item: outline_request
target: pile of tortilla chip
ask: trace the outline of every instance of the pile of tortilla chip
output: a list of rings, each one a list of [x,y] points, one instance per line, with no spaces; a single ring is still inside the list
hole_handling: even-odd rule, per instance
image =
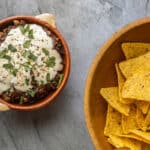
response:
[[[107,112],[106,123],[104,131],[104,135],[108,137],[108,142],[112,144],[116,149],[143,150],[142,146],[146,144],[150,144],[150,43],[122,43],[122,50],[125,56],[126,60],[122,61],[115,65],[118,82],[118,87],[113,87],[101,88],[100,93],[107,102],[108,104]]]

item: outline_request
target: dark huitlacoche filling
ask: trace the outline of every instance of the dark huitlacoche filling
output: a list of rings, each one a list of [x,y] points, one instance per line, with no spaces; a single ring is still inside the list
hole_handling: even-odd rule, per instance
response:
[[[14,87],[5,91],[1,94],[2,99],[3,99],[11,103],[23,105],[26,105],[34,103],[41,99],[45,97],[49,94],[54,92],[59,86],[61,83],[63,79],[63,69],[60,71],[58,71],[54,79],[50,81],[49,78],[51,78],[47,74],[47,83],[40,83],[40,84],[35,80],[34,76],[32,76],[32,80],[31,82],[32,88],[28,89],[26,92],[19,90]],[[64,65],[65,67],[64,60],[65,55],[63,46],[60,40],[55,34],[44,27],[44,31],[46,32],[48,36],[52,38],[53,42],[53,49],[57,50],[57,52],[61,55],[63,67]],[[28,23],[23,20],[14,20],[12,24],[12,25],[9,26],[4,28],[0,33],[0,44],[4,42],[8,34],[11,29],[14,29],[20,25],[24,27],[24,26]],[[29,38],[31,38],[32,40],[33,36],[32,34],[33,33],[29,34]],[[42,51],[46,54],[47,54],[47,51],[45,50]],[[52,61],[51,63],[50,61],[48,65],[52,65]],[[12,50],[15,50],[13,46]],[[31,70],[31,75],[32,73],[32,68]],[[32,58],[33,60],[33,55]],[[28,80],[27,81],[28,83]]]
[[[39,100],[45,97],[49,94],[54,92],[59,86],[63,78],[63,74],[62,73],[58,73],[55,78],[54,80],[49,83],[44,85],[40,85],[40,87],[36,82],[31,84],[35,86],[27,92],[23,92],[18,90],[17,91],[14,87],[13,91],[9,91],[9,90],[3,93],[1,96],[3,99],[11,103],[19,104],[23,105],[21,104],[31,104],[38,101]]]

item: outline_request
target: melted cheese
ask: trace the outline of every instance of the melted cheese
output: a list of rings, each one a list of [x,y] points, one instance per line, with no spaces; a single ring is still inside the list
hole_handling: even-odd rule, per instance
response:
[[[31,70],[32,69],[33,74],[36,81],[40,84],[41,82],[45,84],[48,82],[47,79],[47,74],[50,74],[50,80],[54,79],[58,71],[59,71],[63,70],[62,59],[59,53],[54,49],[53,48],[53,39],[46,34],[46,33],[41,26],[34,24],[30,24],[30,31],[32,28],[34,37],[35,38],[31,39],[28,37],[28,33],[22,34],[20,29],[19,27],[10,30],[5,40],[1,45],[0,48],[0,52],[2,52],[6,47],[7,49],[9,44],[11,44],[18,50],[15,52],[10,51],[12,50],[8,50],[7,55],[9,55],[11,58],[10,62],[6,59],[2,58],[0,58],[0,73],[1,71],[0,78],[0,93],[12,88],[14,86],[17,90],[24,91],[24,92],[31,88],[32,88],[31,81],[32,81]],[[17,69],[16,76],[12,75],[12,74],[9,69],[3,67],[4,64],[9,64],[7,63],[11,63],[13,65],[14,69]],[[29,60],[29,58],[23,57],[23,52],[28,51],[32,53],[37,59],[34,61]],[[55,65],[52,67],[48,67],[45,62],[47,61],[49,57],[53,57],[51,56],[55,57]],[[31,40],[31,42],[29,48],[24,48],[24,44],[26,40]],[[29,63],[29,68],[28,70],[22,65],[26,63]],[[47,56],[42,50],[44,47],[47,51],[48,50],[49,54]],[[28,80],[28,84],[27,85],[26,80]]]

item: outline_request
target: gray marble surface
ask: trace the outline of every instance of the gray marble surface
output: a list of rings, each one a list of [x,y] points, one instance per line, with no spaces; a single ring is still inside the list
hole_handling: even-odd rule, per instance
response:
[[[71,72],[69,80],[65,88],[56,100],[54,101],[48,106],[42,109],[32,112],[18,112],[16,111],[0,112],[0,150],[95,150],[91,142],[85,126],[83,107],[83,92],[85,79],[91,62],[102,43],[113,33],[122,26],[134,20],[145,16],[149,16],[150,12],[150,4],[149,0],[40,0],[0,0],[0,17],[1,19],[8,16],[17,15],[35,15],[46,12],[53,13],[56,17],[58,27],[66,39],[70,48],[72,60]]]

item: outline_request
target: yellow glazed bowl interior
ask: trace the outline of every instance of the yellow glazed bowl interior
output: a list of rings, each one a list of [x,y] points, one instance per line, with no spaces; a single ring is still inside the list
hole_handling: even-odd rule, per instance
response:
[[[85,86],[84,103],[84,105],[85,117],[88,130],[94,145],[95,145],[96,150],[111,150],[114,148],[107,142],[107,138],[104,135],[103,131],[104,131],[105,122],[106,118],[107,104],[104,99],[100,96],[99,92],[100,88],[104,87],[115,86],[117,85],[117,80],[114,66],[116,62],[118,62],[124,59],[123,52],[122,54],[121,47],[121,43],[126,42],[149,42],[150,44],[150,18],[145,18],[136,21],[127,25],[117,32],[101,47],[96,56],[90,68],[87,78]],[[147,148],[150,149],[150,146]]]

